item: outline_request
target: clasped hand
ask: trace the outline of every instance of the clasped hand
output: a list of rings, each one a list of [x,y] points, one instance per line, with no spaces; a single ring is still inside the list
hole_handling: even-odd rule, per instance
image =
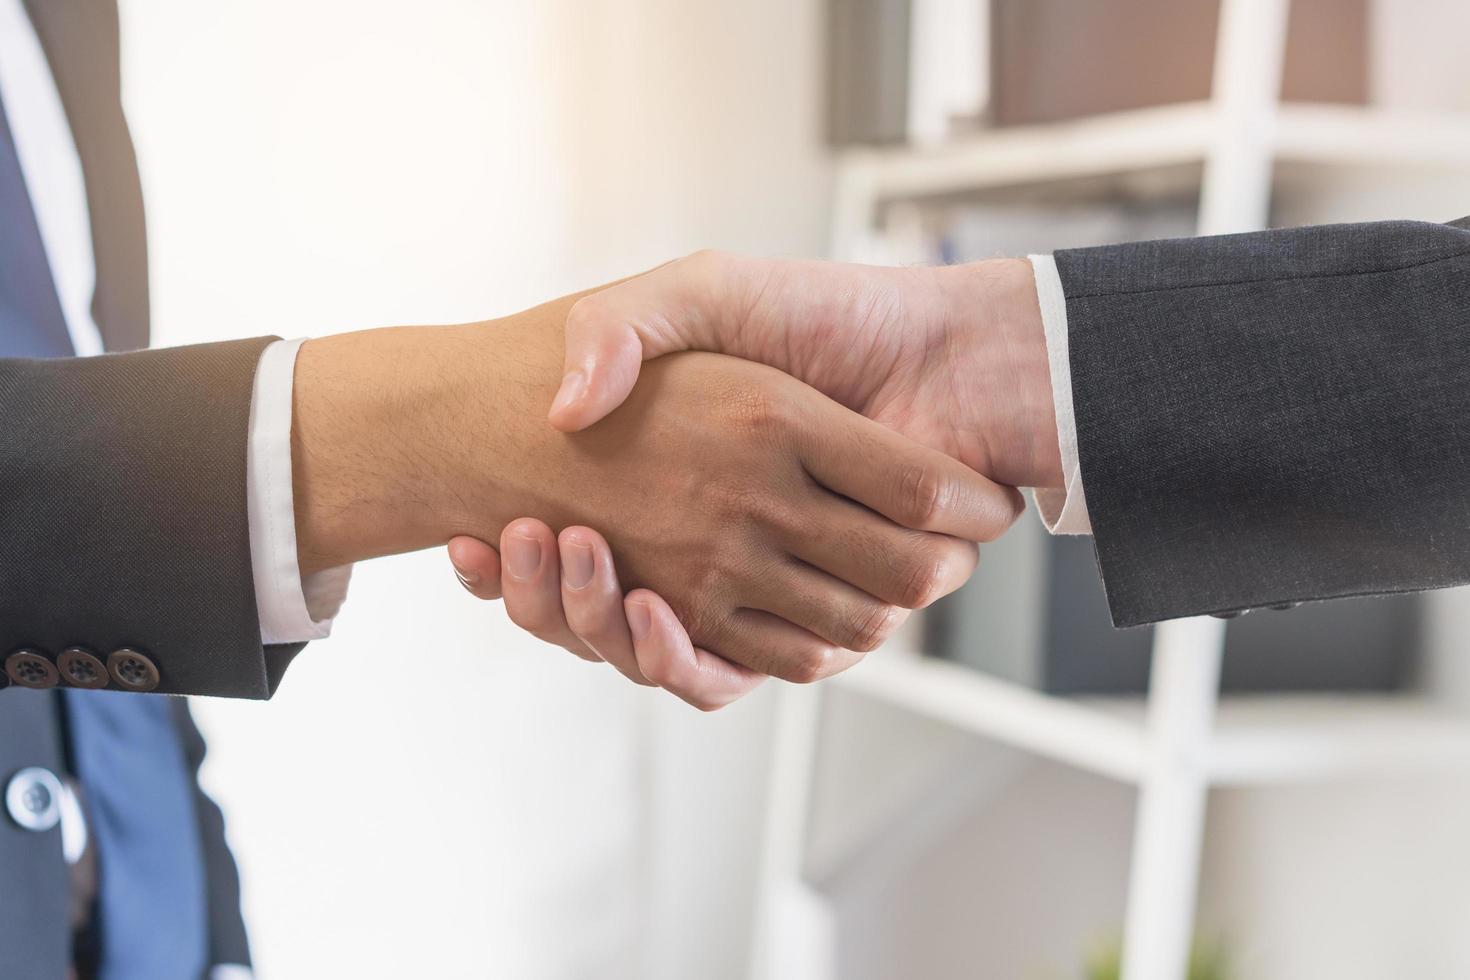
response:
[[[810,262],[776,262],[703,253],[542,312],[566,333],[562,384],[540,394],[560,435],[543,486],[570,483],[579,489],[574,502],[546,495],[498,535],[499,553],[477,535],[453,538],[448,552],[464,586],[481,598],[503,597],[513,622],[588,660],[605,660],[637,683],[662,686],[702,709],[721,707],[752,689],[767,675],[802,683],[832,675],[879,645],[908,614],[963,584],[977,562],[976,545],[1002,534],[1022,510],[1018,491],[980,475],[980,469],[1018,485],[1051,486],[1058,463],[1044,344],[1025,262],[945,270],[879,269]],[[780,368],[708,355],[671,353],[690,348],[725,352]]]

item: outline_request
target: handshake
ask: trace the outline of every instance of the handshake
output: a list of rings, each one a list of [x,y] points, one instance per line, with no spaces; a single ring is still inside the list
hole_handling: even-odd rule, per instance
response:
[[[977,565],[977,544],[999,536],[1024,509],[1018,486],[1061,487],[1061,467],[1046,344],[1031,267],[1025,260],[997,260],[947,268],[893,269],[698,253],[630,279],[499,320],[455,326],[390,328],[309,341],[297,359],[292,448],[298,555],[303,575],[375,556],[444,544],[465,588],[483,599],[502,597],[517,625],[588,660],[604,660],[636,683],[660,686],[702,709],[718,708],[744,695],[768,675],[802,683],[834,675],[883,642],[908,614],[962,585]]]

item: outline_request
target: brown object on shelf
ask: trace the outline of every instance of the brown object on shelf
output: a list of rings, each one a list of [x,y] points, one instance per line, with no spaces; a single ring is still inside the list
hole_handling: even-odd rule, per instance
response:
[[[828,0],[826,8],[826,49],[827,141],[832,145],[898,143],[906,138],[910,29],[910,0]]]
[[[1216,36],[1220,13],[1218,0],[1110,0],[1106,4],[1067,0],[992,0],[992,122],[997,125],[1033,124],[1130,109],[1206,99],[1210,96]],[[1362,104],[1368,100],[1368,0],[1292,0],[1281,97],[1287,101]]]

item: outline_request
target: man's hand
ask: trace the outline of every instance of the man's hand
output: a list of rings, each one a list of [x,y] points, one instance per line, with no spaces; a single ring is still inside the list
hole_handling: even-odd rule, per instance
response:
[[[571,527],[557,534],[541,521],[522,518],[503,531],[500,544],[510,555],[521,541],[535,542],[537,561],[502,574],[498,552],[477,538],[460,537],[450,541],[449,554],[464,587],[481,599],[497,599],[503,597],[512,622],[548,643],[563,647],[586,661],[608,660],[633,682],[663,687],[703,710],[721,707],[755,689],[766,677],[694,646],[670,606],[650,590],[634,590],[625,597],[605,538],[586,527]]]
[[[750,670],[801,682],[831,675],[880,642],[911,609],[959,586],[975,564],[974,541],[996,537],[1020,512],[1019,496],[954,461],[866,420],[771,367],[705,354],[682,355],[651,365],[624,405],[591,430],[567,436],[544,424],[544,413],[556,386],[568,300],[489,324],[375,331],[308,342],[298,358],[293,446],[299,553],[303,571],[444,542],[459,533],[502,540],[505,582],[556,574],[548,541],[533,534],[497,535],[518,514],[537,514],[556,526],[602,527],[619,557],[620,584],[657,593],[688,630],[697,663],[707,650],[729,662],[709,669],[748,686]],[[705,707],[714,707],[743,690],[686,691],[681,676],[651,676],[624,627],[608,635],[581,639],[631,677],[662,683]],[[563,583],[584,571],[581,551],[559,561]],[[636,631],[642,610],[635,595],[626,610]]]
[[[765,260],[704,251],[582,298],[567,317],[566,375],[550,414],[554,425],[569,432],[590,426],[618,405],[632,388],[645,360],[688,348],[721,352],[770,364],[805,381],[846,406],[1012,485],[1060,486],[1061,474],[1046,348],[1030,264],[1019,260],[996,260],[949,268],[890,269],[808,261]],[[563,530],[560,555],[551,552],[552,531],[536,520],[518,524],[542,539],[551,561],[569,557],[567,537],[586,543],[595,555],[599,586],[588,590],[558,588],[554,567],[545,579],[506,582],[505,600],[512,617],[546,640],[587,656],[586,629],[609,630],[623,613],[607,543],[589,527]],[[466,537],[451,542],[450,557],[466,588],[483,599],[500,597],[500,556],[485,542]],[[693,663],[687,638],[659,596],[645,591],[637,598],[656,610],[654,630],[634,646],[637,661]]]
[[[574,432],[596,422],[624,400],[638,377],[642,362],[679,350],[715,351],[766,364],[802,380],[842,404],[1011,486],[1060,487],[1061,473],[1046,347],[1030,263],[1008,259],[937,268],[887,268],[802,260],[771,260],[703,251],[581,298],[568,315],[564,380],[549,415],[554,426]]]

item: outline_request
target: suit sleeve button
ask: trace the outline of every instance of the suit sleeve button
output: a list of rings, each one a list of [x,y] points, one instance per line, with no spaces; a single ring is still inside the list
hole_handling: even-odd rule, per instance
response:
[[[26,648],[12,653],[5,660],[5,672],[11,681],[20,686],[33,689],[42,689],[55,687],[59,681],[59,674],[54,664],[38,652]]]
[[[57,661],[57,667],[63,680],[70,686],[87,689],[98,689],[106,687],[110,681],[107,667],[101,660],[87,649],[80,647],[70,647],[60,654]]]
[[[121,648],[111,653],[108,658],[107,667],[111,676],[123,690],[141,693],[151,691],[158,687],[160,680],[159,671],[153,662],[139,651],[129,648]]]

